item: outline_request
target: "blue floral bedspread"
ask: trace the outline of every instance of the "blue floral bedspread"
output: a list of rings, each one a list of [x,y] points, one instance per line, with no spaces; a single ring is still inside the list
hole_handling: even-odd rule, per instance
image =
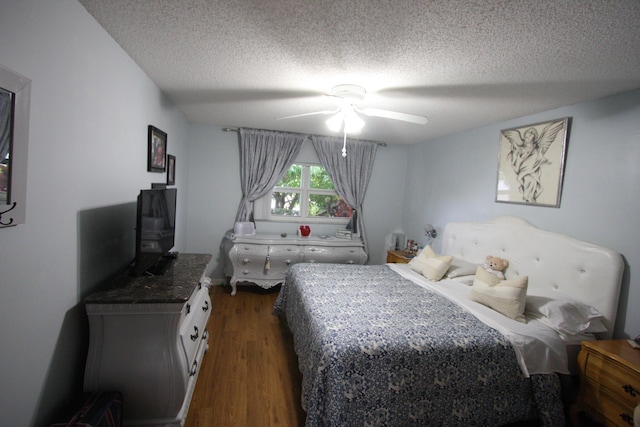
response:
[[[560,397],[560,383],[556,375],[535,375],[525,379],[517,363],[514,351],[506,338],[445,298],[411,282],[384,265],[354,266],[331,264],[296,264],[290,269],[274,307],[275,313],[285,318],[294,338],[294,344],[303,378],[302,404],[307,413],[306,426],[499,426],[519,420],[540,419],[542,426],[564,426],[563,406]]]

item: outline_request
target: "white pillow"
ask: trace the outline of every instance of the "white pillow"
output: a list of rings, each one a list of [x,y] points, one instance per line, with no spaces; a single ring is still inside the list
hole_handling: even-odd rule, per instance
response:
[[[428,279],[434,281],[439,281],[446,273],[453,258],[452,256],[438,256],[428,245],[415,257],[409,262],[410,268],[426,277]]]
[[[450,279],[452,280],[459,283],[469,286],[472,286],[475,279],[475,275],[466,275],[462,276],[458,276],[454,278]]]
[[[476,264],[454,257],[450,266],[446,274],[446,278],[452,278],[462,276],[471,275],[475,274],[478,264]]]
[[[603,316],[593,307],[583,303],[566,298],[554,299],[548,297],[538,296],[529,296],[526,305],[526,311],[535,317],[542,323],[563,334],[572,335],[582,333],[595,333],[608,331],[606,327],[602,322]]]
[[[519,322],[526,323],[524,315],[526,300],[526,294],[528,283],[528,276],[523,276],[506,280],[502,280],[487,271],[481,267],[477,267],[476,274],[469,298],[474,301],[481,303],[506,316]]]

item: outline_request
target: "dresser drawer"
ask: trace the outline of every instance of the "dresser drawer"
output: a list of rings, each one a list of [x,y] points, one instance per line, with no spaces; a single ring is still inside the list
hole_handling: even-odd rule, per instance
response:
[[[315,246],[308,246],[304,248],[304,261],[312,263],[316,262],[321,263],[361,264],[363,263],[366,257],[362,248],[356,247],[337,247]]]
[[[620,401],[620,395],[600,386],[596,383],[592,383],[588,380],[584,385],[586,393],[583,403],[609,421],[606,425],[627,426],[633,426],[633,414],[634,406],[630,406]]]
[[[251,269],[242,269],[238,272],[236,272],[234,277],[239,281],[243,281],[252,282],[256,280],[274,280],[283,281],[285,277],[287,271],[289,267],[279,266],[272,263],[272,267],[268,270],[255,271]]]
[[[594,353],[590,353],[587,360],[585,371],[585,376],[588,381],[596,383],[614,395],[624,404],[631,408],[633,408],[640,403],[640,376],[636,373],[619,364],[617,364],[606,358]]]
[[[189,312],[181,326],[180,331],[180,342],[187,361],[187,366],[191,367],[195,358],[197,350],[201,342],[207,340],[207,333],[206,329],[207,323],[211,310],[211,304],[208,289],[204,288],[197,292],[196,298],[193,305],[189,308]]]
[[[234,268],[249,268],[255,271],[261,270],[263,268],[267,255],[268,248],[266,246],[250,244],[243,244],[235,245],[232,249],[230,256]]]
[[[188,300],[184,305],[181,312],[180,325],[184,325],[185,322],[189,320],[186,319],[192,315],[193,309],[197,303],[197,300],[202,297],[200,295],[203,286],[201,280],[196,286]]]
[[[303,258],[303,252],[301,248],[297,246],[287,245],[275,245],[269,247],[269,252],[270,266],[272,273],[276,273],[276,271],[280,274],[284,274],[294,264],[302,262]]]
[[[640,402],[640,352],[634,349],[624,340],[590,340],[582,342],[582,348],[578,357],[578,364],[580,368],[580,390],[575,408],[571,410],[574,424],[578,426],[578,412],[585,412],[596,421],[607,426],[633,426],[633,415],[634,409]]]
[[[239,258],[240,257],[246,256],[261,257],[266,257],[268,247],[265,245],[246,243],[241,243],[234,247]]]

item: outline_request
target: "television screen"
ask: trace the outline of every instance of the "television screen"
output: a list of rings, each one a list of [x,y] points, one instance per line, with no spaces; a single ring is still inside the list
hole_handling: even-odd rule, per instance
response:
[[[162,274],[172,259],[168,256],[175,243],[176,196],[178,190],[174,189],[157,189],[141,190],[137,202],[136,235],[136,254],[133,271],[134,275],[151,274]]]

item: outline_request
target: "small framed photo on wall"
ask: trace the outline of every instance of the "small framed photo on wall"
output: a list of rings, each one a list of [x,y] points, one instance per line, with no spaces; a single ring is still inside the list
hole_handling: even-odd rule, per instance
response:
[[[168,155],[167,158],[167,185],[175,185],[175,177],[176,157],[173,155]]]
[[[165,172],[166,168],[166,162],[167,138],[167,134],[159,129],[149,124],[148,129],[148,172]]]
[[[568,131],[571,118],[567,117],[518,127],[501,130],[500,135],[498,170],[496,194],[496,202],[524,204],[536,206],[559,207],[562,187]]]

